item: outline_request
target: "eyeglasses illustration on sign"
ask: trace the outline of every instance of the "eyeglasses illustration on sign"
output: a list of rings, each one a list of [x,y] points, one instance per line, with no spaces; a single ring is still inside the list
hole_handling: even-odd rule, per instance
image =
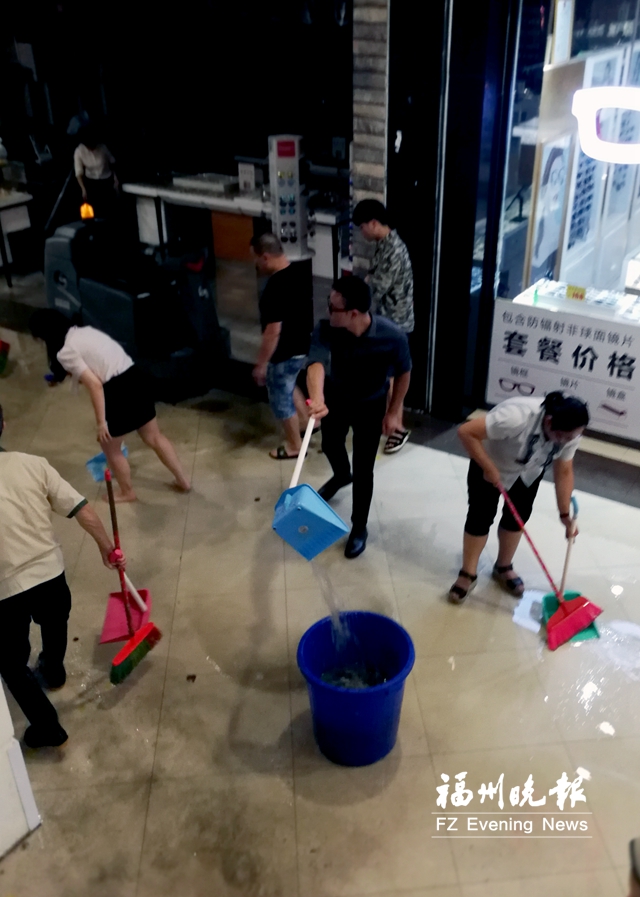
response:
[[[603,140],[600,135],[598,113],[606,109],[620,109],[631,112],[640,112],[640,88],[612,86],[581,89],[575,92],[572,105],[572,113],[577,118],[581,148],[586,155],[600,161],[624,165],[631,164],[640,164],[640,142],[628,143]]]
[[[614,415],[619,418],[624,418],[627,414],[627,409],[621,410],[617,409],[609,404],[601,403],[598,407]]]
[[[533,394],[535,390],[535,386],[534,385],[522,382],[519,383],[507,378],[501,378],[499,381],[500,386],[503,391],[512,392],[517,389],[520,394],[524,396],[529,396]]]

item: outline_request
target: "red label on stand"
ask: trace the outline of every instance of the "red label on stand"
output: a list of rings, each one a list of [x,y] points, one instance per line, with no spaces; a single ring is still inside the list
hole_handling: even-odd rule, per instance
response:
[[[295,156],[295,141],[277,141],[277,154],[279,158],[285,157],[290,158]]]

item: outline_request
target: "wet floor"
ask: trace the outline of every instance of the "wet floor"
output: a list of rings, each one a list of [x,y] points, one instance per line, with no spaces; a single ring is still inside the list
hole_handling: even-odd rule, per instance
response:
[[[340,542],[317,559],[340,608],[380,611],[402,622],[413,638],[417,660],[407,684],[398,745],[389,757],[371,768],[345,769],[331,765],[315,749],[306,690],[294,663],[298,640],[307,627],[327,613],[320,582],[309,565],[271,532],[272,507],[291,476],[292,464],[274,462],[266,453],[277,443],[267,408],[218,394],[192,407],[159,407],[159,420],[193,475],[193,493],[179,497],[168,488],[169,476],[135,436],[127,441],[140,503],[119,509],[121,532],[132,581],[153,594],[153,618],[165,637],[124,684],[112,688],[107,679],[114,646],[97,646],[108,592],[118,589],[116,576],[101,566],[95,547],[74,522],[56,518],[73,596],[67,686],[53,697],[71,739],[63,752],[27,753],[26,762],[44,825],[0,863],[0,897],[210,897],[581,897],[624,894],[628,839],[640,834],[640,714],[636,711],[640,668],[640,509],[587,494],[581,495],[581,527],[567,584],[602,606],[601,639],[548,651],[538,634],[513,623],[514,602],[490,580],[496,541],[483,558],[478,586],[466,606],[450,607],[443,598],[460,565],[460,540],[465,511],[465,462],[459,457],[411,443],[396,456],[380,457],[367,551],[355,561],[345,561]],[[38,347],[21,336],[13,341],[11,365],[0,386],[7,423],[4,447],[44,455],[92,501],[108,526],[108,510],[83,465],[97,450],[88,398],[43,385],[44,359]],[[551,485],[543,483],[530,531],[552,571],[560,577],[564,548]],[[530,589],[545,590],[545,580],[527,546],[521,546],[516,565]],[[316,488],[329,473],[316,436],[304,473]],[[334,507],[348,521],[351,490],[345,489]],[[25,728],[20,712],[12,706],[17,735]]]

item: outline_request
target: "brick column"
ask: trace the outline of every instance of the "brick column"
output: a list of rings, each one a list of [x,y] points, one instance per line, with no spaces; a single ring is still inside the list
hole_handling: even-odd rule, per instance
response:
[[[386,198],[387,97],[388,59],[388,0],[354,0],[353,17],[354,21],[353,50],[354,67],[353,82],[353,163],[352,172],[354,204],[365,198],[374,198],[384,203]],[[355,230],[353,236],[353,263],[354,273],[366,273],[374,247],[362,240],[359,231]]]

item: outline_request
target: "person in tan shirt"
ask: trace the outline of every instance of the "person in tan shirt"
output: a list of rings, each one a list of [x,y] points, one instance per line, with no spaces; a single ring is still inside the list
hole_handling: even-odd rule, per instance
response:
[[[100,520],[84,498],[42,457],[12,451],[6,452],[0,446],[0,674],[30,723],[24,735],[24,743],[29,747],[59,746],[67,740],[67,734],[59,722],[57,712],[42,690],[62,688],[66,680],[64,663],[67,641],[67,623],[71,606],[71,596],[65,577],[62,553],[52,529],[51,511],[76,520],[95,540],[105,565],[110,568],[125,564],[124,557],[114,563],[110,558],[114,547]],[[42,650],[35,672],[28,667],[30,652],[29,631],[31,620],[41,627]],[[0,406],[0,435],[4,427],[3,414]]]

